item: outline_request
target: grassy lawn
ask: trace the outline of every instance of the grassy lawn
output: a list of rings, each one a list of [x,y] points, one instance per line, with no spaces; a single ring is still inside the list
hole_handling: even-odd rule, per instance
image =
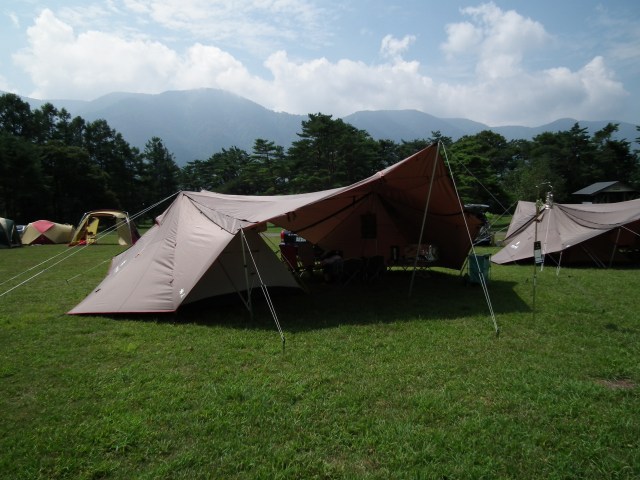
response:
[[[7,294],[3,292],[69,254],[67,246],[44,246],[0,251],[0,477],[9,479],[94,478],[132,479],[183,478],[439,478],[536,478],[625,479],[640,478],[640,323],[638,312],[640,277],[637,269],[546,268],[537,275],[535,314],[532,310],[532,266],[492,266],[489,291],[501,332],[497,339],[481,287],[464,283],[458,272],[439,270],[416,278],[412,297],[408,297],[409,275],[393,271],[372,285],[353,284],[346,288],[311,282],[312,294],[275,294],[273,298],[286,338],[285,352],[266,305],[259,301],[253,320],[237,301],[212,302],[168,316],[82,317],[64,315],[99,283],[107,269],[109,258],[123,248],[112,244],[88,247]],[[57,258],[15,279],[10,278],[58,254]]]

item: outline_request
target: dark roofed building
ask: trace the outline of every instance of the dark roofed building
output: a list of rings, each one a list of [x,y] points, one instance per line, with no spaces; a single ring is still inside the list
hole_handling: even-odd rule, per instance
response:
[[[638,191],[623,182],[615,181],[610,181],[606,182],[597,182],[572,194],[583,197],[581,203],[611,203],[631,200],[638,197]]]

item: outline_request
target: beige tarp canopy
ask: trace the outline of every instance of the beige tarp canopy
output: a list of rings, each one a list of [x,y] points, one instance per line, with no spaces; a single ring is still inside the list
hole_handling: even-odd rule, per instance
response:
[[[68,313],[174,312],[180,305],[224,293],[247,290],[258,281],[257,274],[267,286],[297,286],[297,282],[257,233],[265,228],[268,222],[297,233],[325,250],[340,250],[345,258],[380,256],[388,259],[392,247],[418,243],[422,236],[422,242],[439,246],[439,265],[456,269],[461,268],[481,223],[473,214],[463,213],[453,184],[436,144],[354,185],[326,191],[284,196],[249,196],[227,195],[209,192],[181,192],[167,210],[156,219],[156,224],[131,248],[114,259],[107,277],[85,300]],[[254,262],[243,262],[243,256],[250,252],[244,246],[243,237],[250,241],[252,254],[259,258]],[[250,281],[247,285],[244,267],[248,263]]]
[[[552,255],[557,263],[594,263],[600,266],[623,263],[637,262],[640,251],[640,200],[603,204],[547,204],[540,208],[536,221],[536,203],[519,201],[504,241],[504,248],[490,258],[495,263],[502,264],[520,261],[532,260],[534,253],[534,241],[539,241],[542,255]]]

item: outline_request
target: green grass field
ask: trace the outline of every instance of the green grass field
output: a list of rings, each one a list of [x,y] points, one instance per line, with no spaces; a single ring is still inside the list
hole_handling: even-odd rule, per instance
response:
[[[97,285],[106,272],[109,258],[122,249],[115,245],[98,245],[80,250],[69,259],[67,246],[44,246],[0,251],[0,477],[9,479],[308,478],[429,478],[442,479],[513,478],[640,479],[640,322],[638,314],[640,279],[637,269],[546,268],[537,274],[535,313],[532,309],[532,266],[492,266],[489,292],[501,333],[497,339],[481,287],[464,283],[458,272],[438,270],[416,278],[412,297],[408,297],[409,275],[392,271],[373,285],[352,284],[347,288],[312,282],[310,294],[272,295],[286,338],[285,351],[265,303],[258,300],[253,320],[237,301],[209,303],[168,316],[78,317],[65,314]],[[61,263],[6,294],[10,288],[63,258]],[[28,269],[56,255],[60,256],[36,268]]]

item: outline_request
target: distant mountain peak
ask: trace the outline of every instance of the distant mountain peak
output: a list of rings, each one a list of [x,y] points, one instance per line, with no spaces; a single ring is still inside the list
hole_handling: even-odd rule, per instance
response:
[[[112,92],[91,101],[23,99],[36,109],[48,101],[58,108],[64,107],[72,116],[78,115],[89,121],[104,119],[133,146],[143,149],[147,141],[155,136],[161,138],[181,166],[196,159],[204,160],[225,148],[237,147],[251,152],[256,139],[262,138],[287,148],[298,138],[302,123],[308,116],[273,111],[251,100],[225,90],[210,88],[199,88],[190,90],[171,90],[155,94]],[[610,121],[580,121],[570,118],[560,118],[548,124],[536,127],[512,126],[493,127],[465,118],[440,118],[415,109],[388,110],[361,110],[340,118],[356,127],[366,131],[375,139],[387,139],[397,142],[429,138],[436,131],[455,140],[465,135],[473,135],[487,129],[502,135],[508,140],[530,139],[546,131],[568,130],[577,122],[592,134],[611,123],[620,124],[617,137],[633,143],[639,135],[633,124]]]

